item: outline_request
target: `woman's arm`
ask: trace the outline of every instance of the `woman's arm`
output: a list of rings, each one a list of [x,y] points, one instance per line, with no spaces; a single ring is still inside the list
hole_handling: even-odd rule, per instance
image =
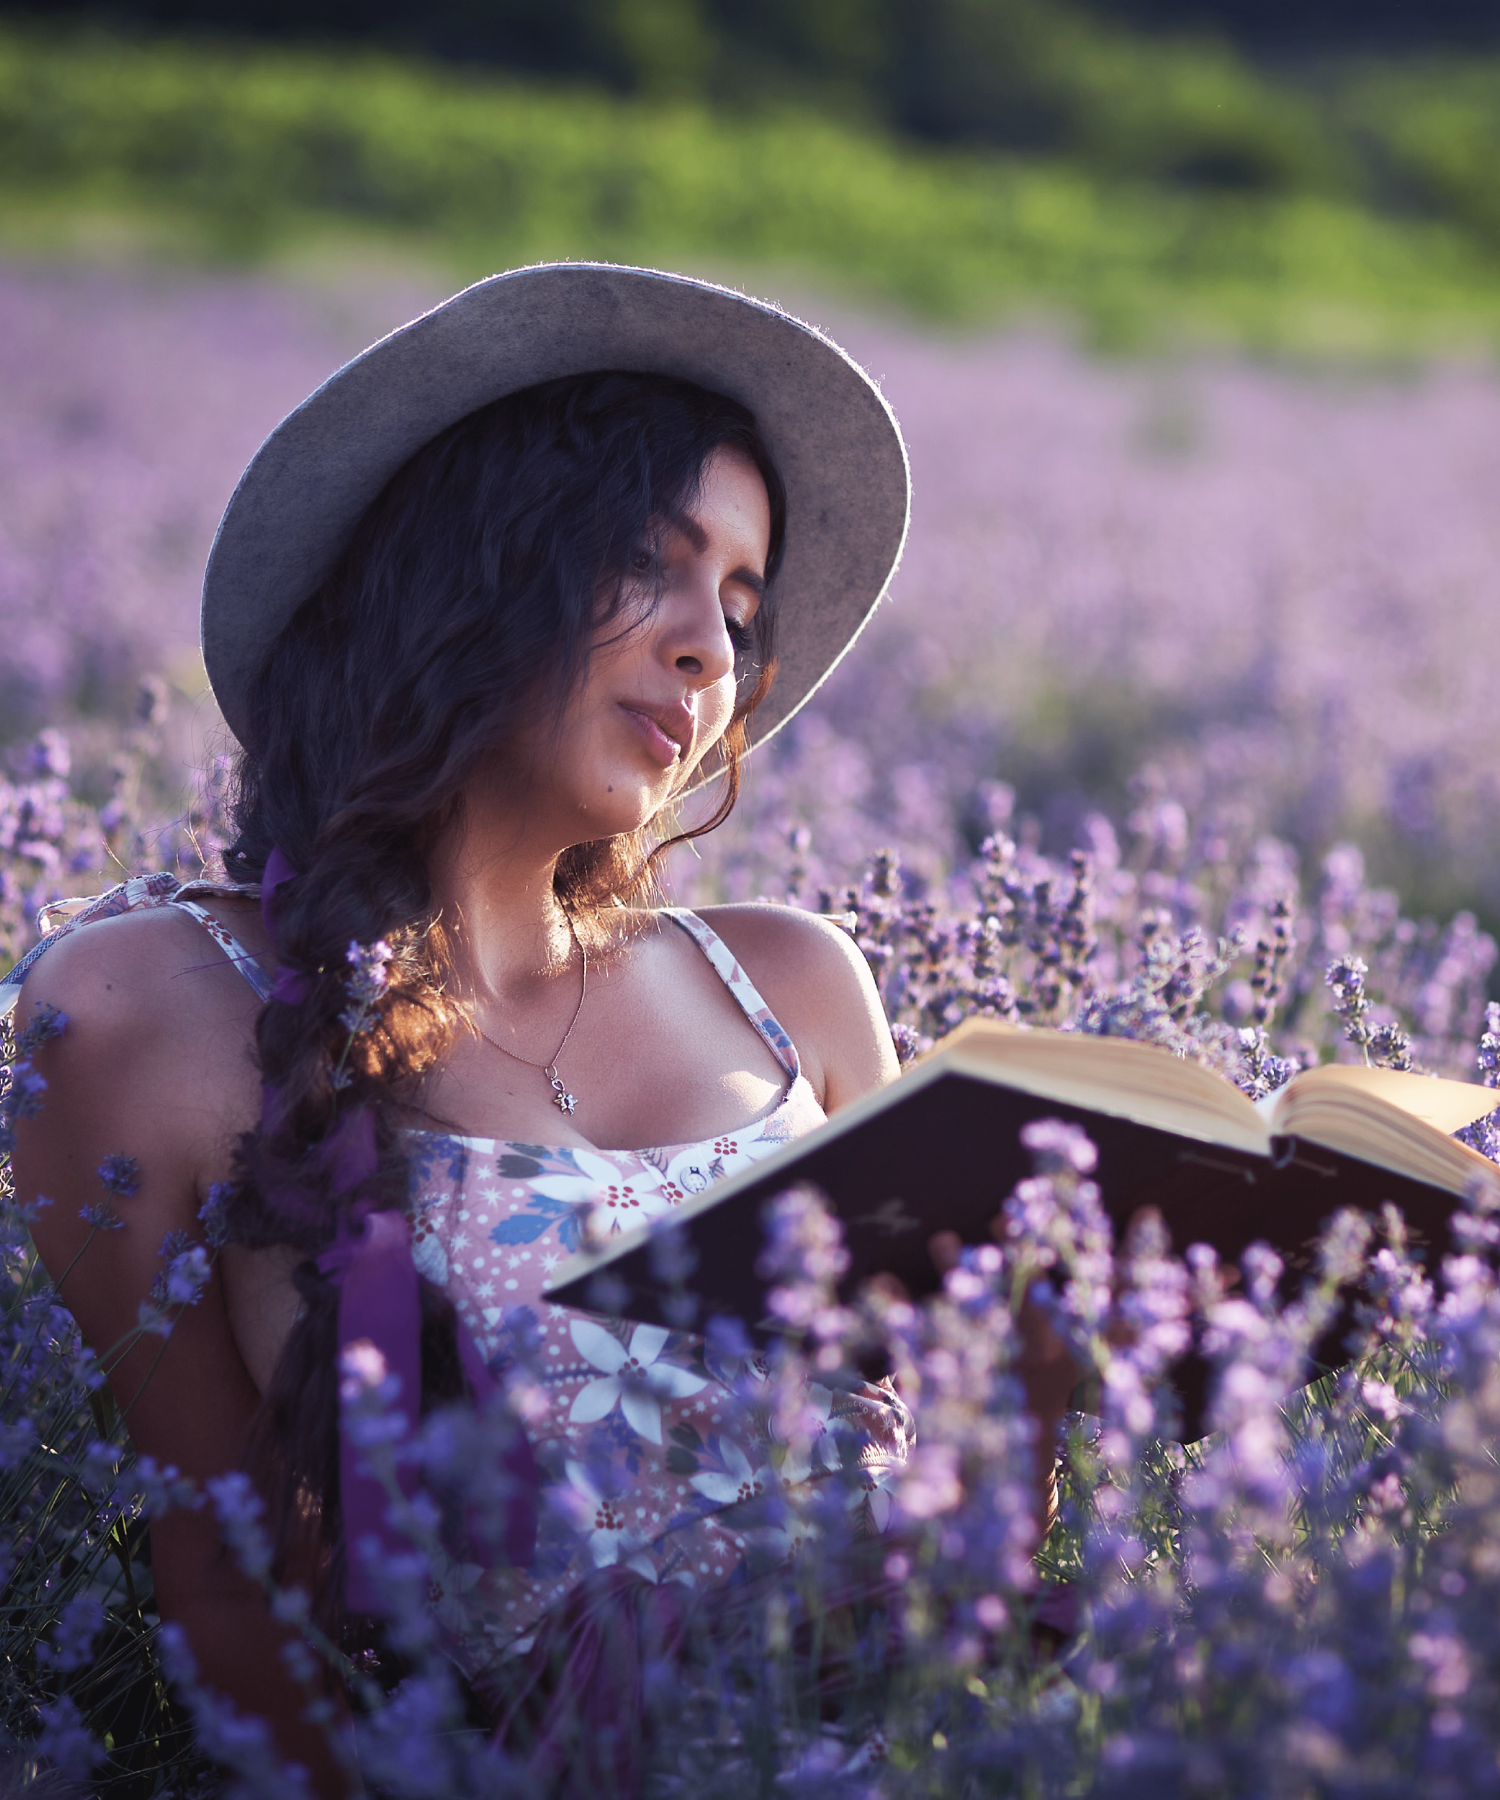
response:
[[[233,1139],[254,1120],[257,1085],[252,1057],[255,996],[198,927],[180,913],[161,912],[99,922],[59,943],[32,968],[20,999],[20,1026],[49,1004],[67,1015],[67,1029],[40,1049],[34,1063],[48,1085],[41,1114],[19,1126],[13,1164],[22,1201],[49,1197],[32,1228],[39,1254],[90,1346],[102,1357],[136,1331],[137,1309],[160,1269],[162,1239],[177,1230],[202,1240],[197,1210],[211,1182],[227,1175]],[[240,1573],[208,1509],[175,1512],[152,1524],[153,1572],[161,1614],[186,1629],[205,1684],[273,1724],[281,1754],[310,1768],[320,1795],[342,1795],[347,1787],[320,1735],[301,1720],[304,1699],[279,1660],[286,1632],[271,1619],[262,1590]],[[137,1451],[177,1467],[198,1483],[241,1466],[246,1430],[260,1399],[233,1337],[218,1269],[198,1304],[182,1310],[168,1339],[143,1334],[113,1365],[108,1379]],[[105,1157],[128,1156],[140,1166],[138,1191],[107,1197],[97,1172]],[[120,1228],[96,1230],[79,1217],[80,1209],[109,1199]]]

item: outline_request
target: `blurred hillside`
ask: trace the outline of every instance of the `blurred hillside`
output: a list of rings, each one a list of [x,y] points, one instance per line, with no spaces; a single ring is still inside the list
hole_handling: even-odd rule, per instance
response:
[[[78,218],[125,220],[172,248],[245,256],[343,233],[396,235],[461,275],[544,256],[610,256],[888,297],[929,316],[992,318],[1021,309],[1074,313],[1106,342],[1193,336],[1311,349],[1379,353],[1500,340],[1500,197],[1490,174],[1500,145],[1500,56],[1357,57],[1268,66],[1216,38],[1147,34],[1055,0],[580,0],[435,0],[420,16],[406,3],[343,8],[362,40],[338,42],[333,0],[299,8],[295,43],[245,34],[288,21],[282,0],[220,0],[208,30],[209,0],[142,0],[137,10],[197,27],[175,38],[122,34],[119,27],[10,19],[0,30],[0,233],[9,244],[56,247]],[[369,41],[377,24],[389,42],[503,48],[510,67],[424,58]]]
[[[1500,42],[1500,11],[1488,0],[1016,0],[691,0],[361,0],[8,0],[0,9],[50,19],[65,15],[168,30],[204,28],[272,35],[353,37],[409,50],[490,61],[534,73],[601,79],[623,89],[660,81],[722,92],[749,91],[762,79],[862,97],[888,120],[942,132],[961,124],[974,98],[976,70],[954,59],[954,50],[1019,55],[1023,83],[1028,52],[1051,37],[1114,25],[1130,32],[1230,41],[1272,66],[1305,57],[1492,46]]]
[[[1500,15],[1489,0],[1093,0],[1098,9],[1145,27],[1218,31],[1263,54],[1279,57],[1315,52],[1388,51],[1441,45],[1454,47],[1492,45],[1500,40]]]
[[[1488,186],[1479,164],[1493,147],[1496,96],[1495,73],[1460,68],[1458,52],[1500,45],[1500,8],[1474,0],[1298,0],[875,0],[378,0],[47,0],[43,7],[0,0],[0,10],[41,22],[66,20],[308,43],[344,41],[507,68],[521,75],[585,82],[617,94],[753,109],[792,104],[919,139],[1066,156],[1107,173],[1233,189],[1329,192],[1442,211],[1454,201],[1455,151],[1468,160],[1468,182]],[[1463,87],[1439,126],[1430,119],[1432,84]],[[1416,131],[1402,129],[1407,91],[1424,120]]]

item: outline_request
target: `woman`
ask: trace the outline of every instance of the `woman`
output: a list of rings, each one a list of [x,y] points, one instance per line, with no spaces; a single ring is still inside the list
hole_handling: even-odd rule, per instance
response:
[[[869,971],[847,937],[811,915],[761,905],[679,914],[650,907],[655,857],[683,797],[711,775],[723,783],[705,830],[729,813],[744,748],[789,717],[842,653],[885,588],[905,534],[907,468],[896,424],[871,383],[827,340],[775,310],[703,284],[632,270],[571,264],[493,277],[373,347],[292,414],[260,450],[226,511],[205,579],[202,641],[216,696],[242,747],[229,884],[133,883],[75,917],[22,966],[21,1022],[54,1005],[70,1023],[38,1056],[48,1102],[16,1147],[22,1195],[48,1194],[36,1242],[89,1342],[102,1349],[130,1330],[169,1232],[193,1233],[212,1194],[226,1239],[210,1289],[164,1346],[148,1339],[111,1376],[138,1449],[201,1481],[251,1460],[268,1494],[282,1568],[320,1591],[332,1619],[374,1603],[346,1548],[375,1517],[338,1433],[338,1353],[367,1328],[428,1404],[481,1389],[521,1318],[552,1403],[526,1443],[540,1524],[440,1607],[451,1653],[482,1694],[596,1582],[721,1586],[743,1575],[745,1543],[715,1476],[771,1449],[736,1440],[723,1386],[694,1343],[542,1306],[541,1281],[571,1245],[582,1200],[632,1224],[774,1149],[897,1072]],[[279,1745],[332,1794],[343,1786],[277,1657],[278,1634],[259,1593],[230,1569],[210,1518],[180,1511],[152,1527],[160,1610],[186,1627],[207,1684],[275,1723]],[[910,1421],[889,1389],[827,1398],[831,1430],[858,1436],[872,1470],[904,1453]],[[112,1154],[140,1164],[117,1230],[94,1231],[78,1217]],[[668,1463],[669,1430],[692,1416],[705,1449],[692,1475]],[[372,1016],[351,1015],[349,947],[364,946]],[[591,1529],[562,1533],[563,1501],[596,1509]]]

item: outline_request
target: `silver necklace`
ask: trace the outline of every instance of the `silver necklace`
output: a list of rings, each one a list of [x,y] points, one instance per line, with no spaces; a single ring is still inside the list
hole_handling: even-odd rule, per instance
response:
[[[540,1070],[547,1078],[553,1093],[553,1102],[563,1114],[571,1116],[576,1111],[577,1099],[568,1089],[558,1073],[557,1064],[571,1036],[583,1008],[587,985],[587,953],[578,935],[572,916],[569,912],[567,917],[574,943],[578,949],[581,962],[581,987],[579,1000],[569,1024],[552,1058],[543,1064],[522,1057],[490,1037],[476,1022],[476,1028],[483,1040],[511,1059]]]

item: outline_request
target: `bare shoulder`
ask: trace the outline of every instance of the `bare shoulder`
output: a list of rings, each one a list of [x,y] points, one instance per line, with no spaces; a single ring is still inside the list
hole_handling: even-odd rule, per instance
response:
[[[707,907],[699,914],[725,943],[798,1048],[805,1072],[830,1111],[893,1079],[898,1067],[882,1005],[867,963],[850,935],[822,917],[796,908],[767,903]]]
[[[704,907],[699,914],[725,942],[743,964],[764,958],[799,975],[837,979],[852,976],[858,979],[868,974],[868,966],[850,934],[820,915],[791,906],[762,902]]]
[[[17,1146],[18,1165],[39,1160],[54,1181],[82,1146],[104,1145],[106,1153],[137,1153],[136,1144],[190,1185],[247,1120],[254,1096],[253,1041],[257,997],[200,925],[181,911],[165,906],[95,922],[59,940],[30,968],[20,995],[16,1022],[23,1027],[47,1006],[66,1017],[66,1029],[37,1052],[36,1067],[48,1085],[43,1113]]]
[[[258,1003],[254,992],[200,925],[177,908],[159,907],[97,921],[59,940],[30,968],[22,988],[16,1017],[23,1026],[39,1007],[50,1006],[68,1016],[68,1048],[79,1056],[127,1051],[134,1060],[158,1050],[198,1054],[204,1045],[241,1035],[252,1026]]]

